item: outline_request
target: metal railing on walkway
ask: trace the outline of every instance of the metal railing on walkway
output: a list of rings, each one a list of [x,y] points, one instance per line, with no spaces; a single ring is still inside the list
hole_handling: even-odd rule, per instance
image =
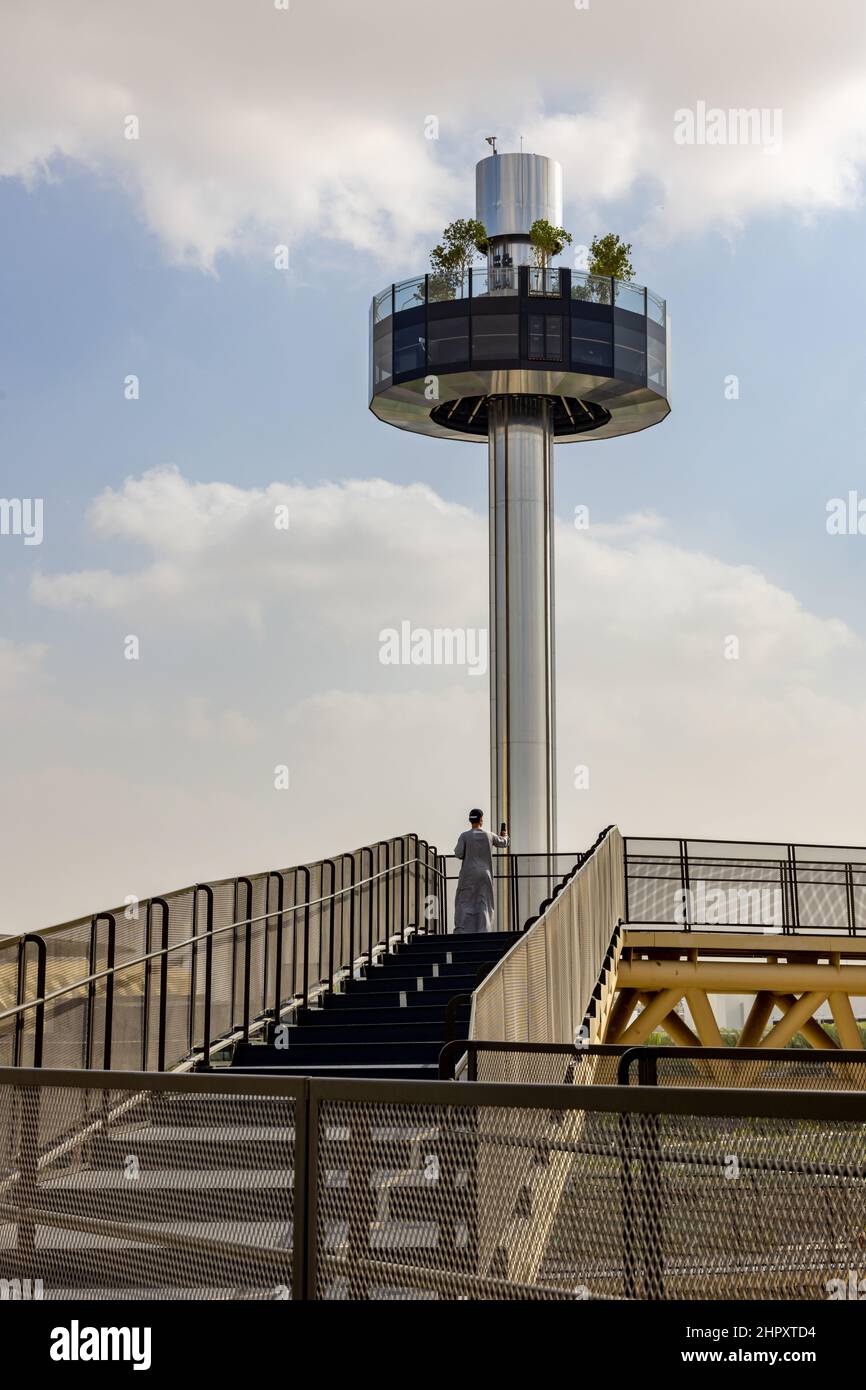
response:
[[[592,999],[609,957],[612,937],[623,914],[624,867],[620,832],[613,825],[603,831],[589,851],[580,857],[535,920],[530,920],[518,941],[488,974],[473,994],[470,1037],[492,1041],[572,1043],[585,1023]]]
[[[818,1051],[801,1048],[772,1049],[728,1047],[716,1048],[638,1046],[618,1044],[557,1044],[468,1040],[454,1040],[443,1046],[439,1063],[439,1079],[534,1085],[564,1084],[647,1085],[764,1089],[768,1088],[866,1092],[866,1052],[844,1050]]]
[[[661,838],[628,836],[624,841],[626,891],[625,920],[638,926],[672,926],[687,930],[749,930],[787,934],[816,932],[855,935],[866,931],[866,848],[761,842]]]
[[[166,1070],[208,1055],[220,1040],[247,1039],[295,1003],[306,1004],[314,991],[332,989],[342,973],[411,930],[438,931],[444,919],[444,881],[437,849],[413,833],[310,864],[197,885],[0,943],[0,1065],[97,1068],[108,1070]]]
[[[551,896],[585,859],[586,851],[579,851],[543,854],[530,852],[520,853],[493,851],[494,896],[496,904],[495,931],[522,932],[529,918],[536,916],[540,905]],[[439,855],[445,889],[443,929],[447,932],[453,928],[455,899],[461,864],[454,854]]]
[[[728,1047],[714,1048],[633,1046],[623,1049],[617,1072],[617,1083],[626,1085],[699,1086],[734,1087],[866,1092],[866,1052],[838,1049],[826,1052],[801,1048],[773,1049]]]
[[[379,1299],[816,1299],[863,1267],[866,1220],[866,1098],[863,1094],[648,1086],[561,1086],[290,1079],[273,1076],[138,1074],[2,1069],[0,1073],[0,1281],[39,1284],[43,1297]]]

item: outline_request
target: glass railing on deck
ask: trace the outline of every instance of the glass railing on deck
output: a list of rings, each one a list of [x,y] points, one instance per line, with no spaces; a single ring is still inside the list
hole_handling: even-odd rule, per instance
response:
[[[612,281],[609,277],[596,276],[582,270],[573,270],[571,277],[571,298],[585,302],[601,304],[610,304]]]
[[[614,280],[616,307],[643,316],[645,312],[645,287],[628,282]]]
[[[661,326],[665,325],[665,310],[666,304],[665,300],[657,296],[651,291],[647,289],[647,317],[653,322]]]
[[[560,272],[559,268],[540,267],[528,267],[528,276],[529,294],[535,296],[541,296],[558,297],[561,292]]]
[[[519,293],[519,280],[518,267],[514,265],[496,265],[489,267],[474,268],[472,274],[472,297],[515,295]]]
[[[429,303],[456,301],[472,298],[517,295],[520,291],[520,267],[516,265],[498,266],[475,266],[462,277],[432,272],[396,283],[383,290],[373,299],[373,316],[375,324],[384,321],[395,311],[400,312]],[[617,307],[639,315],[664,328],[666,323],[666,301],[642,286],[575,269],[571,271],[571,299],[584,302]],[[561,268],[528,266],[526,270],[528,291],[531,297],[559,297],[564,289]]]
[[[425,276],[421,276],[395,284],[394,289],[394,306],[396,313],[425,304]]]
[[[390,285],[377,295],[374,300],[374,322],[380,322],[391,316],[392,310],[392,286]]]

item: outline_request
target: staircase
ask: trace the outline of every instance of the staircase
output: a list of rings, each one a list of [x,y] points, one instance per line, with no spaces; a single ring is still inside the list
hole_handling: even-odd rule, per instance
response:
[[[437,1079],[439,1053],[449,1039],[468,1037],[470,1008],[468,999],[448,1011],[449,1001],[472,993],[481,978],[520,939],[516,933],[501,932],[478,935],[440,936],[421,935],[383,955],[372,966],[364,965],[360,977],[346,981],[342,992],[322,995],[320,1006],[300,1010],[292,1024],[282,1027],[268,1043],[236,1043],[231,1066],[245,1071],[258,1069],[296,1075],[397,1079]]]

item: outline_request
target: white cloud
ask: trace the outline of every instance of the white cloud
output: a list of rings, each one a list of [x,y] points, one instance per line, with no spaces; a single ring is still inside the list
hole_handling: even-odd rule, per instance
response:
[[[260,490],[191,482],[176,472],[155,471],[100,496],[90,515],[101,539],[130,542],[126,568],[92,587],[75,573],[42,576],[34,596],[68,613],[89,677],[81,689],[66,680],[62,699],[23,686],[6,709],[18,735],[4,756],[10,818],[3,841],[19,871],[7,877],[5,926],[43,922],[192,880],[294,862],[411,828],[448,848],[470,801],[487,799],[487,705],[484,684],[453,668],[383,667],[378,660],[378,632],[403,618],[425,626],[486,625],[486,519],[423,488],[371,481],[311,486],[277,483]],[[660,519],[633,518],[581,532],[560,521],[556,538],[560,845],[582,847],[611,819],[630,832],[857,841],[866,766],[863,643],[844,623],[811,612],[752,567],[734,565],[667,540]],[[123,663],[118,634],[129,630],[131,610],[142,620],[142,661]],[[291,505],[290,532],[271,536],[274,500]],[[590,767],[590,791],[573,789],[573,770],[580,763]],[[290,767],[289,792],[273,789],[277,764]],[[739,637],[740,659],[725,660],[725,638]],[[248,609],[257,615],[255,628],[239,619]]]
[[[312,264],[322,257],[322,240],[380,254],[395,270],[409,273],[445,219],[472,207],[472,163],[485,152],[481,136],[498,128],[501,148],[534,148],[562,159],[582,241],[605,205],[639,189],[652,231],[661,237],[708,228],[736,229],[752,216],[791,210],[809,216],[860,202],[866,142],[866,14],[860,0],[835,0],[830,24],[809,0],[787,0],[784,6],[731,0],[709,21],[690,0],[624,0],[579,11],[558,0],[539,0],[532,10],[508,0],[495,10],[444,0],[432,11],[387,0],[360,7],[345,0],[296,0],[288,12],[226,0],[152,0],[147,6],[81,0],[75,5],[7,3],[0,103],[0,173],[36,180],[70,158],[123,185],[172,258],[211,268],[221,253],[251,250],[263,257],[274,243],[288,241]],[[770,158],[754,147],[678,147],[673,140],[674,111],[701,101],[724,108],[755,107],[782,110],[784,141],[780,155]],[[131,113],[140,120],[140,139],[125,140],[122,121]],[[440,120],[440,141],[424,138],[426,116]]]
[[[0,697],[10,695],[30,686],[41,672],[47,649],[43,643],[19,644],[0,637]]]

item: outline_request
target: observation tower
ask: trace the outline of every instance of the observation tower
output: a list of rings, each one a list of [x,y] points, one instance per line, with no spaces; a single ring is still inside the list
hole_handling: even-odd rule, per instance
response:
[[[553,498],[553,446],[615,437],[654,426],[668,415],[668,324],[665,301],[644,287],[559,266],[538,266],[529,231],[537,218],[562,226],[562,171],[558,161],[530,153],[493,153],[476,165],[476,216],[489,233],[487,264],[473,269],[459,282],[431,273],[390,285],[374,298],[371,309],[370,408],[384,423],[446,441],[487,442],[489,462],[490,682],[491,793],[488,825],[508,821],[512,852],[550,854],[556,851]]]

